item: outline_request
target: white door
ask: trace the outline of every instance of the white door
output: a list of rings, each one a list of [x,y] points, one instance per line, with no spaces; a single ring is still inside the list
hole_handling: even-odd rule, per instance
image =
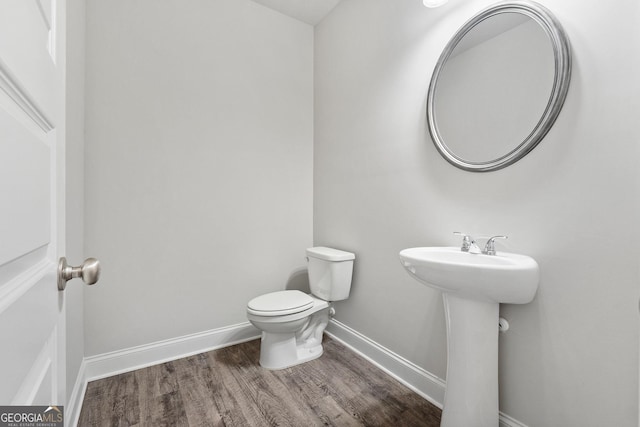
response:
[[[65,405],[65,381],[64,292],[59,292],[56,283],[57,260],[64,252],[64,42],[64,0],[0,0],[0,405]]]

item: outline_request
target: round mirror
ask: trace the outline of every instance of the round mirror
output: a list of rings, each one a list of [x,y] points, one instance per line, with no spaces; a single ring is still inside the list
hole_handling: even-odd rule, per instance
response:
[[[569,42],[561,26],[549,11],[536,3],[523,1],[500,3],[484,10],[465,23],[446,46],[435,68],[429,88],[427,104],[427,116],[430,133],[437,148],[447,161],[462,169],[479,172],[501,169],[515,162],[531,151],[548,132],[560,112],[568,90],[571,67]]]

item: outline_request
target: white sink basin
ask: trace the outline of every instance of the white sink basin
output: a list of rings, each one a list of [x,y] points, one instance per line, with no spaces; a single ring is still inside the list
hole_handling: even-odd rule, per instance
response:
[[[420,282],[443,291],[467,297],[501,303],[524,304],[532,301],[537,290],[539,279],[539,266],[533,258],[523,255],[503,252],[499,252],[495,255],[474,254],[467,252],[462,252],[459,247],[419,247],[402,250],[399,255],[403,265],[410,275]]]

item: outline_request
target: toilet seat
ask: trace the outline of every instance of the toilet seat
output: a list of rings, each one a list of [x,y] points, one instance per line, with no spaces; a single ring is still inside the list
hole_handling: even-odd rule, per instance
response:
[[[298,290],[287,290],[274,292],[259,296],[248,302],[247,309],[248,313],[258,316],[272,317],[273,316],[281,316],[303,312],[310,309],[314,306],[314,299],[310,296]]]

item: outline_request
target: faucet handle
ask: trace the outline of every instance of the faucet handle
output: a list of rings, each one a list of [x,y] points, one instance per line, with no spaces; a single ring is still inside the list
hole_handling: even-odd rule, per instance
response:
[[[469,252],[470,247],[471,248],[472,244],[475,244],[475,241],[472,236],[466,234],[461,232],[457,232],[453,232],[454,235],[457,235],[462,236],[463,241],[462,239],[461,251],[465,252]]]
[[[488,240],[482,253],[488,255],[494,255],[496,254],[495,245],[495,239],[507,239],[508,237],[509,236],[497,235],[499,236],[494,236],[492,237]]]

